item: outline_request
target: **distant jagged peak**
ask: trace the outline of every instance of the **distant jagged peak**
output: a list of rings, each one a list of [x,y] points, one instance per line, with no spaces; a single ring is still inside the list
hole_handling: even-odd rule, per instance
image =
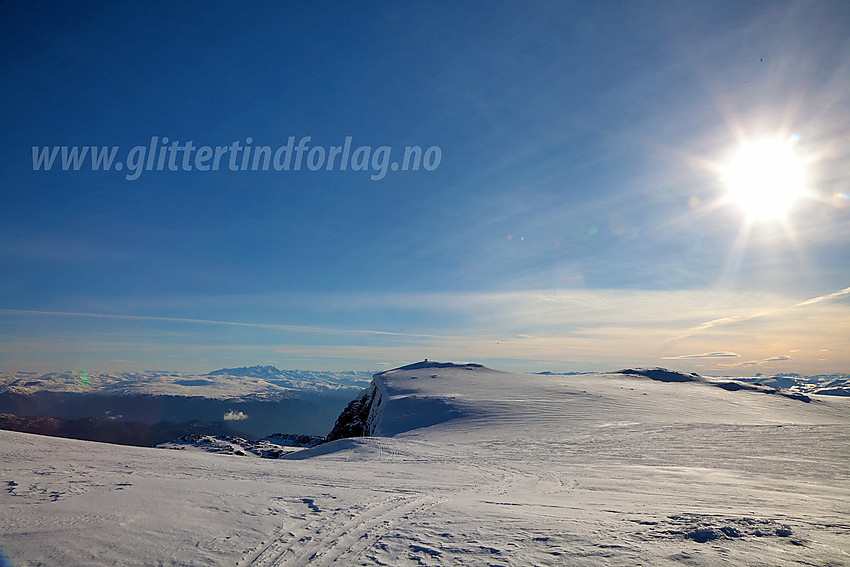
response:
[[[698,382],[705,381],[703,377],[695,373],[685,373],[660,367],[653,367],[647,368],[623,369],[612,373],[615,374],[620,374],[642,376],[653,380],[665,382]]]
[[[281,371],[272,365],[254,365],[256,366],[232,368],[224,368],[207,373],[206,376],[218,376],[222,375],[239,376],[255,376],[255,377],[272,375],[281,373]]]
[[[456,368],[477,369],[487,369],[483,365],[476,363],[463,363],[445,362],[429,361],[426,357],[423,361],[407,365],[382,372],[377,374],[382,374],[399,371],[424,369],[431,368]]]

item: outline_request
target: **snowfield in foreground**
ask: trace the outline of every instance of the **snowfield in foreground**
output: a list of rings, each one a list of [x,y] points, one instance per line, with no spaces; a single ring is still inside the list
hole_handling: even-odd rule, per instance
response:
[[[11,565],[523,565],[850,565],[850,399],[813,395],[811,403],[752,391],[729,391],[701,382],[663,382],[621,374],[569,376],[508,374],[473,365],[420,364],[376,375],[357,414],[373,437],[341,439],[274,460],[185,451],[126,447],[0,431],[0,543]]]

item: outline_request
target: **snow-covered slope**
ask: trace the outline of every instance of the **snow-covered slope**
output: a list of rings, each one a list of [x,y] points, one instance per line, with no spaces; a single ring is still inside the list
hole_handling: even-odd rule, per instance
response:
[[[701,378],[717,381],[727,382],[731,381],[749,383],[780,389],[788,393],[805,395],[810,394],[850,396],[850,374],[838,373],[823,375],[804,375],[796,373],[782,373],[766,376],[759,374],[755,376],[706,376]],[[572,375],[583,374],[580,372],[557,373],[546,371],[537,374],[544,375]],[[693,375],[672,371],[668,371],[685,377]]]
[[[0,544],[14,565],[374,565],[847,565],[850,561],[850,474],[850,399],[814,395],[810,403],[752,391],[729,391],[704,382],[663,382],[626,374],[561,376],[508,374],[473,365],[419,364],[377,375],[363,398],[369,409],[358,413],[374,437],[344,438],[273,460],[180,451],[110,446],[0,431],[0,511]]]
[[[504,427],[520,420],[556,423],[568,412],[569,425],[607,419],[616,413],[622,421],[647,422],[692,422],[696,416],[711,423],[781,424],[784,416],[788,419],[830,420],[837,414],[820,404],[813,412],[801,407],[805,397],[775,402],[763,396],[751,396],[753,392],[762,394],[776,392],[773,388],[757,388],[731,396],[717,392],[716,387],[731,392],[747,388],[729,387],[729,381],[708,380],[694,374],[686,374],[664,369],[629,369],[614,373],[561,376],[551,375],[511,375],[474,364],[429,363],[425,361],[375,375],[370,387],[352,402],[337,422],[336,430],[348,429],[361,435],[393,436],[404,433],[433,436],[436,430],[449,429],[452,436],[467,435],[468,430],[478,435],[504,434]],[[354,436],[332,434],[331,438]],[[593,394],[602,387],[603,394]],[[601,406],[612,411],[599,411]],[[634,394],[637,387],[642,395]]]
[[[479,364],[459,364],[431,362],[427,361],[376,374],[369,388],[352,401],[340,416],[328,437],[329,440],[351,437],[378,435],[391,436],[398,433],[426,427],[459,417],[463,414],[462,406],[449,392],[453,389],[441,381],[438,387],[430,390],[409,381],[418,379],[420,375],[434,380],[441,377],[429,371],[440,370],[447,375],[459,370],[480,371],[487,370]]]

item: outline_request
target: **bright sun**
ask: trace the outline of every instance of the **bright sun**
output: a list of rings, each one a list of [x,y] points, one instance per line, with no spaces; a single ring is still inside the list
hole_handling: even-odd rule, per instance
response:
[[[744,144],[724,168],[722,177],[728,188],[726,200],[740,207],[750,220],[762,220],[781,219],[787,214],[795,201],[805,193],[804,164],[800,157],[795,154],[794,147],[800,136],[795,135],[786,140],[766,140]]]

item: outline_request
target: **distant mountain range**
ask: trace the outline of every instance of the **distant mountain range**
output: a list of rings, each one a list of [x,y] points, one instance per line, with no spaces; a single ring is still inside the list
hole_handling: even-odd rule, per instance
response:
[[[273,366],[253,366],[251,367],[226,368],[203,374],[180,373],[164,371],[125,372],[113,373],[74,371],[40,374],[33,372],[0,372],[0,393],[29,394],[41,392],[94,393],[102,394],[204,397],[211,399],[251,399],[268,401],[314,394],[325,394],[339,391],[361,389],[369,385],[373,372],[365,371],[334,371],[280,370]]]
[[[271,365],[218,369],[203,375],[162,371],[109,373],[78,371],[42,374],[32,372],[0,373],[0,414],[7,414],[0,422],[0,428],[82,439],[144,445],[160,443],[188,433],[261,437],[280,431],[316,435],[326,434],[345,405],[372,380],[372,372],[281,370]]]
[[[734,380],[748,382],[803,394],[811,394],[845,396],[850,396],[850,374],[839,373],[826,375],[804,375],[793,373],[782,373],[767,377],[763,376],[745,377],[735,377]]]

